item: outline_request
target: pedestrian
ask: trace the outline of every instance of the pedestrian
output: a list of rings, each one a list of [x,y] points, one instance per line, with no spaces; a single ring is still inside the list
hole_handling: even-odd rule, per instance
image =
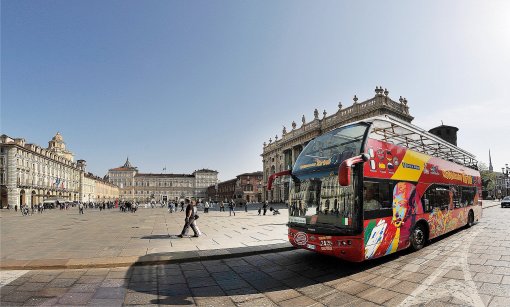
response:
[[[260,206],[258,209],[258,214],[260,217],[261,213],[262,208]]]
[[[181,201],[181,212],[184,211],[184,207],[185,203],[184,201]]]
[[[263,215],[266,215],[268,205],[268,201],[267,200],[264,202],[263,209]]]
[[[16,203],[14,207],[16,213],[18,211],[17,208],[18,210],[17,205]]]
[[[230,203],[229,204],[229,216],[233,215],[231,214],[233,213],[235,217],[235,207],[236,205],[233,199],[232,199]]]
[[[84,208],[82,203],[80,203],[79,206],[79,214],[84,214]]]
[[[248,212],[248,202],[246,202],[245,205],[245,212]]]
[[[209,206],[209,202],[206,201],[204,207],[204,213],[208,213],[210,205]]]
[[[185,223],[182,231],[179,237],[182,238],[187,235],[190,227],[191,227],[194,233],[194,237],[198,237],[202,234],[196,224],[196,219],[198,219],[196,203],[196,200],[192,200],[186,199],[186,204],[187,204],[186,208]]]

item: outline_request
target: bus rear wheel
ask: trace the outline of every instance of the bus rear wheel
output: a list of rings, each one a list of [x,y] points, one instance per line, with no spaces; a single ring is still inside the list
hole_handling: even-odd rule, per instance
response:
[[[466,226],[469,228],[470,227],[474,225],[474,215],[473,211],[469,211],[468,217],[468,221]]]
[[[421,223],[416,225],[413,229],[410,240],[411,242],[411,246],[412,250],[416,251],[422,249],[424,246],[426,242],[426,231],[424,226]]]

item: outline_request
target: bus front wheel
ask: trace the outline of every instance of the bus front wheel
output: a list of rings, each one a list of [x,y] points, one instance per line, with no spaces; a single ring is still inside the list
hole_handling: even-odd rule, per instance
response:
[[[416,225],[415,226],[411,235],[411,248],[415,251],[419,250],[423,248],[426,242],[426,231],[424,226],[420,223]]]

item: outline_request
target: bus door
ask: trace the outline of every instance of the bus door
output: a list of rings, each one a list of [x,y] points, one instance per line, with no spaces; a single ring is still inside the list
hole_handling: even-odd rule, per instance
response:
[[[390,239],[387,232],[388,230],[388,226],[391,225],[391,216],[392,216],[390,192],[391,188],[389,180],[372,180],[368,178],[363,182],[362,204],[363,203],[364,234],[365,252],[365,259],[370,259],[385,255],[390,242]]]
[[[416,208],[416,191],[415,184],[408,182],[398,182],[387,180],[371,180],[367,178],[364,182],[363,193],[365,249],[365,259],[370,259],[389,254],[405,248],[409,245],[410,232],[415,220]]]

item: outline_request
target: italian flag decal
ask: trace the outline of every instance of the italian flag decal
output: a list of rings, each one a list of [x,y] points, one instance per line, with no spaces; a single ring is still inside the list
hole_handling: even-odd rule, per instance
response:
[[[340,218],[340,221],[341,225],[346,226],[350,225],[351,223],[351,219],[346,217],[344,218]]]

